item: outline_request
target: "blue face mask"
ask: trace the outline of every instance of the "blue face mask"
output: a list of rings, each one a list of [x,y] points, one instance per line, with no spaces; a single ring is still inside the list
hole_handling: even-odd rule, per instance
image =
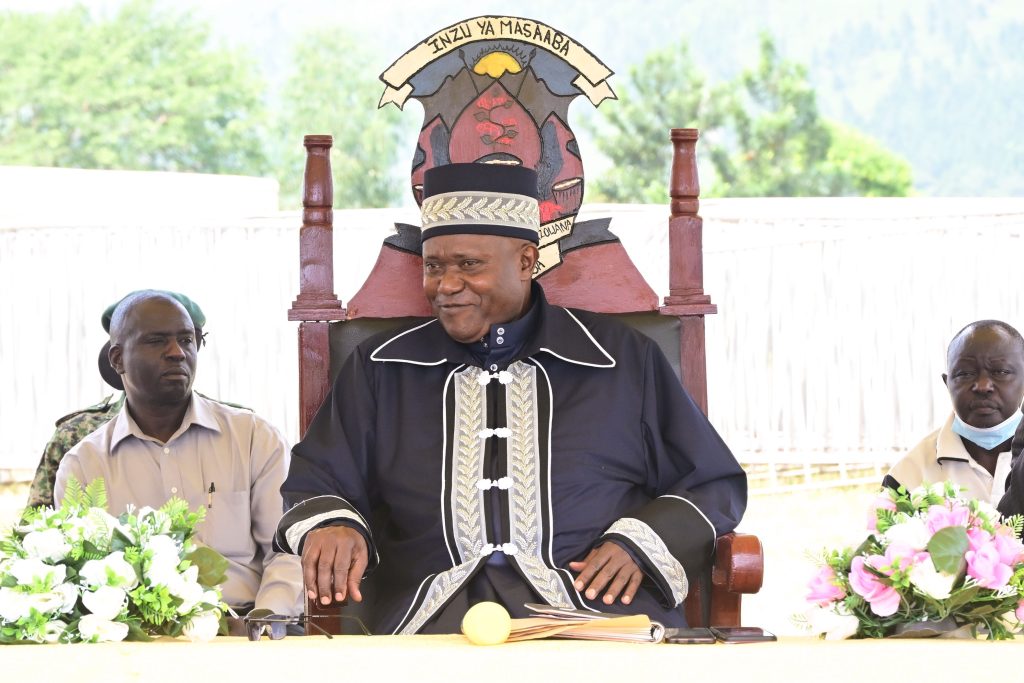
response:
[[[987,428],[977,428],[966,423],[955,413],[952,429],[956,434],[986,450],[991,450],[1013,437],[1018,425],[1024,416],[1020,411],[1016,411],[1013,415],[998,425]]]

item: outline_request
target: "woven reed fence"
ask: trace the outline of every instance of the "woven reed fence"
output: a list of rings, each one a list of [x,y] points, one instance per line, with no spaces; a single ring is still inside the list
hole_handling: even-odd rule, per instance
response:
[[[1024,200],[964,200],[761,199],[705,201],[701,209],[705,220],[705,288],[721,311],[707,320],[709,394],[711,419],[763,487],[830,485],[879,479],[885,465],[941,423],[950,408],[940,380],[946,343],[955,331],[971,320],[993,317],[1024,327],[1024,303],[1015,265],[1024,262]],[[0,224],[0,479],[29,476],[57,417],[98,400],[109,392],[96,373],[96,355],[105,338],[98,317],[105,306],[133,288],[155,287],[183,291],[200,302],[208,316],[209,346],[200,352],[197,388],[202,392],[251,406],[294,440],[298,437],[295,326],[284,318],[298,287],[297,214],[275,214],[262,217],[196,221],[149,218],[144,225],[120,220],[90,225]],[[416,222],[415,210],[336,211],[336,291],[346,301],[371,268],[381,241],[396,220]],[[612,226],[657,292],[667,291],[665,207],[591,205],[580,218],[612,215]]]

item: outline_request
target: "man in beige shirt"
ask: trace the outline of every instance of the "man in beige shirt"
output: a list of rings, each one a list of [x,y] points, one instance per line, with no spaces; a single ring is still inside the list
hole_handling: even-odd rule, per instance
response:
[[[124,382],[127,409],[71,449],[64,458],[56,475],[55,498],[59,505],[71,476],[83,484],[101,476],[105,481],[111,514],[120,514],[129,505],[158,507],[172,497],[184,498],[192,508],[205,507],[206,517],[197,531],[197,539],[223,554],[229,563],[226,583],[222,586],[224,601],[241,613],[254,608],[289,615],[302,613],[302,578],[298,557],[272,551],[271,540],[284,510],[279,488],[288,470],[288,448],[278,431],[253,413],[208,400],[192,391],[197,347],[192,320],[183,306],[163,293],[148,291],[129,296],[118,306],[111,321],[110,363]]]
[[[983,320],[972,323],[959,332],[950,343],[947,354],[947,372],[941,376],[951,396],[953,411],[942,427],[924,439],[894,465],[886,476],[883,485],[893,488],[903,485],[909,490],[925,483],[951,482],[964,488],[967,496],[996,505],[1003,495],[1011,460],[1010,441],[1021,418],[1020,408],[1024,394],[1024,340],[1015,328],[1001,321]]]

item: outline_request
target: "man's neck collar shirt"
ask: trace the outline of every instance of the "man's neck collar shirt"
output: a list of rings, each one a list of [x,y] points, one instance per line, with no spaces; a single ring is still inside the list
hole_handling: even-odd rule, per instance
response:
[[[174,433],[166,442],[162,442],[155,438],[144,433],[130,414],[131,407],[129,402],[128,410],[122,410],[116,418],[111,437],[111,447],[110,452],[112,456],[116,455],[118,447],[128,436],[162,445],[170,445],[194,426],[204,429],[208,429],[219,434],[221,429],[207,402],[196,399],[194,392],[190,398],[189,406],[179,426]]]

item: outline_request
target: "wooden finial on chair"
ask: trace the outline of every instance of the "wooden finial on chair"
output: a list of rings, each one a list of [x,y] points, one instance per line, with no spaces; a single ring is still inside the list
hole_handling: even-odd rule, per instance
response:
[[[669,132],[673,147],[672,169],[670,178],[671,216],[697,216],[699,208],[699,197],[700,191],[695,152],[695,145],[700,133],[697,129],[675,128]]]
[[[698,214],[700,192],[696,161],[695,148],[699,133],[697,129],[674,128],[669,132],[673,148],[672,168],[669,183],[669,192],[671,199],[669,225],[670,266],[669,281],[669,296],[665,298],[665,312],[682,315],[715,313],[716,309],[703,289],[702,220]]]
[[[307,155],[303,194],[303,223],[300,233],[300,291],[287,315],[290,321],[327,321],[344,319],[344,310],[333,289],[333,187],[330,158],[330,151],[333,141],[331,135],[307,135],[304,139]]]
[[[707,413],[707,391],[704,316],[715,313],[717,308],[703,290],[702,218],[698,215],[699,203],[699,185],[695,153],[698,131],[694,129],[672,129],[670,135],[673,147],[672,169],[669,184],[671,214],[669,218],[669,293],[660,312],[665,315],[680,316],[681,354],[680,364],[683,384],[699,407]]]

